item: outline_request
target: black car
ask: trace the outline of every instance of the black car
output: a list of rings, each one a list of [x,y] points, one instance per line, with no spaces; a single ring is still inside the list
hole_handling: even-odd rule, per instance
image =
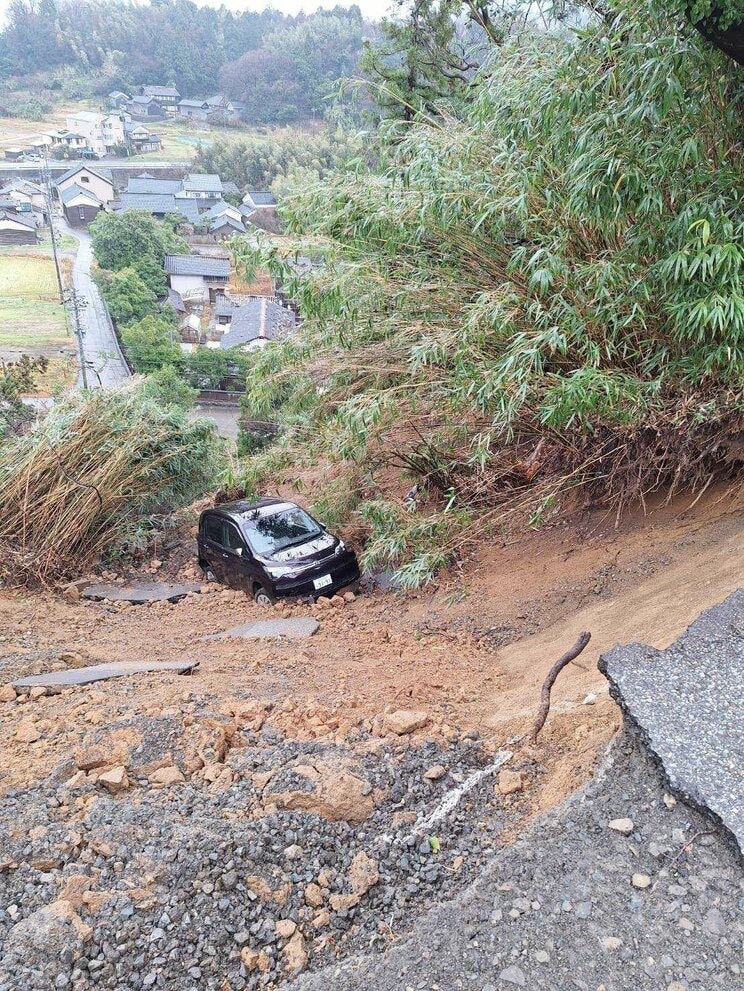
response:
[[[331,595],[340,589],[355,584],[360,576],[356,555],[303,509],[293,503],[273,498],[267,498],[254,502],[245,500],[219,506],[202,512],[199,523],[198,544],[198,562],[206,577],[251,594],[259,604],[269,604],[281,597]]]

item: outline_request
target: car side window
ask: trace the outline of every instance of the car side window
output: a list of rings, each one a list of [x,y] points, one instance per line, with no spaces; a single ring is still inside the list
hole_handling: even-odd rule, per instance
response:
[[[232,550],[245,549],[245,541],[236,528],[231,523],[224,523],[224,546]]]
[[[223,546],[223,523],[218,517],[207,517],[205,524],[205,534],[206,538]]]

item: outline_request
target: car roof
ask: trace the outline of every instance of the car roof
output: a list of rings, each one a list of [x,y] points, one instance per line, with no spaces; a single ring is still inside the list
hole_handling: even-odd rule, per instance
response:
[[[237,520],[255,512],[259,515],[270,515],[283,509],[290,508],[296,508],[296,504],[282,499],[271,497],[267,497],[255,501],[247,500],[241,500],[216,506],[203,512],[202,517],[207,513],[219,513]]]

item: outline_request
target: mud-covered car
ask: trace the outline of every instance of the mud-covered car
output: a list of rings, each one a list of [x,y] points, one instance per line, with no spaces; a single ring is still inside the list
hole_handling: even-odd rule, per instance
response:
[[[206,577],[250,594],[259,604],[269,604],[282,597],[315,597],[329,595],[357,583],[360,576],[357,556],[306,511],[294,503],[272,498],[266,498],[253,502],[244,500],[205,510],[200,516],[198,538],[198,563]]]

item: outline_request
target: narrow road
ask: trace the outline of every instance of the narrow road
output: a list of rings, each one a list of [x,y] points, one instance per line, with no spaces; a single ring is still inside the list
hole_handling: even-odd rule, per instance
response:
[[[123,357],[109,316],[97,287],[91,276],[92,242],[87,232],[72,227],[61,217],[54,217],[57,229],[78,239],[79,245],[72,269],[73,284],[77,293],[80,312],[80,321],[83,332],[83,348],[89,388],[108,388],[118,385],[130,377],[130,372]],[[77,385],[82,385],[82,373]]]

